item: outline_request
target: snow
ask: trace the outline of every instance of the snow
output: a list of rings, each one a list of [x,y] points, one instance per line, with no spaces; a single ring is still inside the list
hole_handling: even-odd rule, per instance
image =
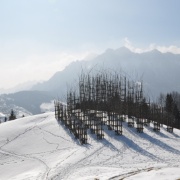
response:
[[[0,112],[0,118],[4,118],[6,116],[4,114]]]
[[[0,111],[0,123],[4,122],[5,121],[5,117],[7,117],[2,113]]]
[[[93,180],[98,179],[102,180],[113,179],[123,179],[132,180],[151,179],[155,180],[166,179],[171,179],[171,180],[180,178],[180,130],[174,129],[174,133],[168,133],[165,128],[165,126],[161,128],[160,132],[154,132],[152,127],[144,127],[144,133],[137,133],[135,128],[128,128],[126,122],[123,123],[123,135],[121,136],[114,135],[114,132],[108,130],[104,126],[105,138],[106,139],[97,141],[95,136],[89,133],[88,134],[88,145],[81,145],[65,127],[54,118],[54,113],[44,113],[44,114],[27,117],[0,124],[0,179],[5,180],[9,179],[14,180],[32,180],[36,179],[41,180],[74,180],[78,179],[83,180]]]
[[[53,100],[49,103],[42,103],[40,106],[41,112],[53,112],[54,110],[54,100]]]

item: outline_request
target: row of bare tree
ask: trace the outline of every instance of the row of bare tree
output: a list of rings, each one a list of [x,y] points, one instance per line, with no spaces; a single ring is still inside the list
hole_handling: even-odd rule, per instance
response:
[[[114,130],[116,134],[122,134],[122,122],[125,116],[127,116],[128,127],[129,126],[133,127],[136,120],[137,132],[143,132],[143,126],[148,125],[151,121],[154,125],[154,131],[160,131],[160,126],[164,124],[167,125],[167,131],[173,132],[173,127],[177,127],[176,122],[175,107],[174,102],[171,104],[169,95],[168,94],[164,104],[163,101],[164,96],[162,94],[159,99],[159,103],[152,103],[149,98],[144,97],[143,82],[134,81],[127,79],[126,76],[117,73],[111,74],[113,73],[102,72],[104,73],[88,74],[82,73],[79,78],[78,87],[67,92],[67,105],[63,106],[60,101],[55,101],[55,108],[56,118],[65,124],[69,128],[70,132],[74,134],[75,137],[79,139],[81,143],[87,143],[87,129],[91,129],[89,130],[97,135],[97,139],[101,139],[104,137],[102,127],[105,123],[108,127],[108,128]]]

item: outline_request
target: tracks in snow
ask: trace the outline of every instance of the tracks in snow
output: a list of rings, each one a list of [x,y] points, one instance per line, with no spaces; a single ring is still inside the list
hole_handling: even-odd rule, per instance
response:
[[[180,156],[180,151],[171,147],[164,141],[159,144],[159,139],[155,133],[153,134],[150,132],[144,134],[140,134],[136,133],[133,129],[125,129],[125,134],[120,137],[114,136],[114,134],[108,133],[107,138],[97,143],[94,138],[90,136],[93,145],[92,147],[87,145],[81,146],[77,146],[77,143],[68,137],[65,136],[66,134],[51,131],[50,128],[46,128],[50,124],[42,124],[42,127],[39,123],[44,121],[51,116],[42,117],[40,121],[36,122],[30,127],[26,129],[23,129],[23,131],[15,136],[10,140],[6,142],[1,140],[0,153],[2,154],[23,159],[39,162],[34,164],[38,165],[42,164],[42,172],[38,172],[38,179],[46,180],[51,179],[67,179],[71,178],[71,175],[77,172],[81,172],[81,168],[86,167],[94,167],[98,166],[109,167],[113,167],[117,168],[121,167],[123,162],[124,167],[131,164],[132,166],[138,163],[144,163],[148,158],[154,162],[161,163],[167,163],[169,166],[168,162],[173,158],[175,159],[179,154]],[[46,152],[46,149],[40,149],[45,152],[38,152],[33,153],[29,152],[29,154],[19,154],[11,151],[14,150],[8,150],[7,145],[20,138],[30,132],[41,135],[40,137],[45,145],[44,147],[50,148]],[[111,179],[123,179],[137,174],[143,172],[147,172],[155,169],[151,167],[149,168],[143,169],[126,173],[110,178]],[[163,149],[164,148],[164,152],[167,152],[170,156],[165,160],[157,158],[158,157],[159,149]],[[55,157],[57,154],[60,159],[55,161],[52,166],[47,158]],[[126,161],[124,159],[127,153],[131,153],[131,156],[134,162]],[[66,146],[61,145],[66,142]],[[156,150],[158,150],[158,152],[156,155]],[[63,155],[60,154],[62,150]],[[52,153],[57,153],[55,155]],[[152,164],[148,166],[153,166]],[[163,155],[160,157],[164,157]]]
[[[38,179],[42,179],[43,180],[48,179],[48,175],[50,170],[49,166],[42,160],[40,158],[32,156],[31,154],[28,155],[18,154],[4,149],[5,146],[16,140],[23,135],[24,135],[28,132],[36,128],[38,123],[40,123],[45,120],[48,116],[47,117],[43,117],[42,120],[42,121],[34,123],[36,124],[26,129],[25,130],[25,131],[19,134],[12,139],[8,141],[2,145],[0,147],[0,153],[6,155],[14,157],[16,157],[23,160],[26,159],[36,161],[43,165],[45,169],[45,172],[43,173],[40,172],[38,176]]]
[[[119,175],[109,178],[109,180],[124,180],[124,179],[132,176],[143,172],[149,172],[149,171],[161,169],[162,168],[158,168],[151,167],[143,169],[142,169],[135,171],[130,172]]]

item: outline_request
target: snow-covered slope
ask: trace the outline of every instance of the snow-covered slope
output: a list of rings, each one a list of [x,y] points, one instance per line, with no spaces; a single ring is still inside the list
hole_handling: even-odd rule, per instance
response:
[[[32,116],[1,124],[0,125],[0,179],[5,180],[9,179],[14,180],[19,180],[23,179],[30,180],[41,180],[52,179],[56,180],[61,179],[67,180],[86,179],[138,179],[176,179],[180,178],[180,131],[175,129],[174,133],[170,134],[163,127],[159,133],[155,133],[151,127],[145,127],[144,133],[140,134],[136,132],[136,129],[127,127],[125,121],[123,124],[123,136],[115,136],[113,131],[110,131],[105,128],[105,139],[97,141],[94,135],[88,134],[88,144],[83,146],[79,144],[64,126],[58,123],[54,117],[54,113],[46,113],[40,115]]]

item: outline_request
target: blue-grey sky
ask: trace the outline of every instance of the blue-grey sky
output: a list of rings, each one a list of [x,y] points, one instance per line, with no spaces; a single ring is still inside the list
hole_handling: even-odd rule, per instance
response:
[[[0,88],[8,88],[20,83],[31,80],[45,80],[51,77],[56,71],[61,70],[70,62],[77,59],[82,59],[90,53],[100,53],[109,48],[118,48],[124,45],[132,50],[141,52],[149,49],[156,48],[163,51],[172,51],[176,53],[180,53],[180,25],[179,21],[180,13],[180,0],[0,0],[0,60],[1,64],[0,81]]]

